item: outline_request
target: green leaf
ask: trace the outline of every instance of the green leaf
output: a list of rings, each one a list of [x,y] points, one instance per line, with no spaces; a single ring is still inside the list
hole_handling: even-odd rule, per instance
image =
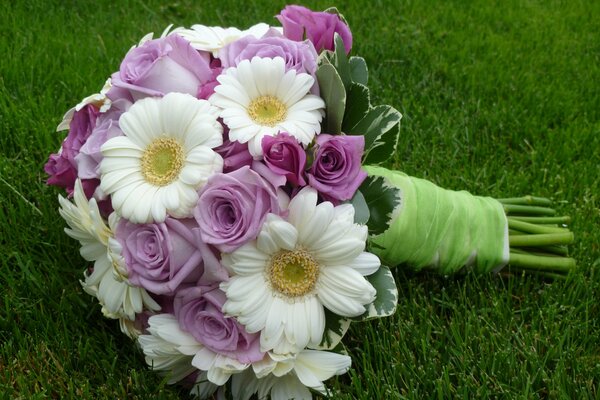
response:
[[[402,116],[396,109],[388,105],[380,105],[372,108],[367,113],[348,133],[358,135],[362,134],[365,138],[365,155],[362,160],[367,160],[369,151],[377,147],[382,146],[387,153],[386,159],[390,157],[396,151],[397,137],[398,131],[394,131],[389,135],[384,135],[398,125]]]
[[[333,56],[333,52],[328,50],[324,50],[318,55],[317,60],[317,66],[319,67],[324,64],[328,64],[331,65],[331,60]]]
[[[355,57],[357,56],[349,58],[350,74],[351,78],[353,82],[362,84],[366,86],[368,82],[368,69],[367,65],[365,61],[362,57]]]
[[[387,266],[383,265],[373,274],[365,278],[373,285],[377,292],[375,301],[367,306],[367,311],[359,318],[362,320],[366,320],[384,317],[392,315],[395,312],[398,301],[398,290],[393,276],[390,270]]]
[[[382,135],[380,139],[372,146],[363,158],[365,164],[369,164],[374,165],[383,163],[390,159],[390,157],[396,153],[399,139],[399,130],[400,124],[397,125]]]
[[[368,176],[359,189],[364,197],[370,212],[370,216],[367,225],[370,234],[380,234],[384,232],[388,229],[392,212],[400,203],[400,195],[399,190],[391,185],[386,183],[385,178],[374,176]]]
[[[350,133],[351,128],[358,124],[366,115],[370,108],[370,96],[369,89],[364,85],[357,83],[352,83],[347,91],[346,108],[344,115],[344,118],[342,126],[342,132]]]
[[[342,38],[339,34],[335,33],[334,36],[334,52],[330,60],[332,64],[336,69],[343,83],[345,88],[348,89],[352,81],[351,74],[350,66]]]
[[[354,218],[354,222],[358,224],[365,224],[368,222],[370,214],[366,201],[360,190],[357,190],[350,202],[353,206],[355,211]]]
[[[339,75],[336,70],[331,64],[324,63],[318,68],[316,73],[319,85],[321,98],[325,101],[326,107],[326,117],[323,125],[325,133],[334,134],[338,134],[342,132],[341,128],[343,119],[346,102],[346,93],[342,82]]]
[[[325,308],[325,328],[322,341],[316,349],[319,350],[331,350],[338,346],[349,327],[351,320],[347,318],[338,316]]]

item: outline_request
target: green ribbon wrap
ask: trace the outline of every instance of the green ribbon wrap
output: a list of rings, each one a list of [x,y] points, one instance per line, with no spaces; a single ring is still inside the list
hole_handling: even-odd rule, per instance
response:
[[[371,246],[370,251],[379,256],[384,264],[390,265],[409,264],[413,269],[432,268],[445,275],[456,273],[464,267],[470,268],[477,273],[486,273],[499,270],[509,262],[508,226],[507,219],[502,205],[494,198],[474,196],[465,191],[454,191],[443,189],[426,180],[411,177],[401,172],[373,166],[364,166],[369,176],[383,178],[386,186],[397,189],[399,203],[390,216],[389,227],[384,233],[370,237]]]

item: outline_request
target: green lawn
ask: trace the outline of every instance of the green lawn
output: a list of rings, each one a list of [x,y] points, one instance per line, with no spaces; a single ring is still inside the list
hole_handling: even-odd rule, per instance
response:
[[[331,382],[336,399],[465,398],[597,398],[600,394],[600,36],[600,3],[591,1],[340,1],[336,4],[350,23],[355,38],[354,54],[362,55],[370,67],[370,87],[377,103],[394,104],[403,114],[401,145],[394,165],[410,174],[429,179],[444,187],[500,197],[534,194],[553,198],[562,214],[572,215],[577,240],[571,249],[579,268],[565,281],[553,282],[534,277],[466,276],[444,278],[426,274],[396,273],[401,296],[396,314],[392,318],[353,326],[345,341],[354,364],[349,374]],[[95,398],[175,399],[186,395],[147,369],[141,353],[121,334],[117,323],[103,318],[98,305],[82,290],[78,282],[85,267],[76,243],[63,233],[64,223],[57,211],[57,189],[46,186],[42,168],[49,153],[56,151],[65,133],[54,133],[63,113],[87,95],[98,91],[108,76],[117,69],[124,53],[148,31],[159,33],[169,24],[182,25],[201,24],[245,27],[260,21],[274,23],[283,1],[160,1],[66,1],[24,0],[5,3],[0,24],[0,398],[44,399]],[[315,0],[304,4],[314,9],[325,9],[332,3]]]

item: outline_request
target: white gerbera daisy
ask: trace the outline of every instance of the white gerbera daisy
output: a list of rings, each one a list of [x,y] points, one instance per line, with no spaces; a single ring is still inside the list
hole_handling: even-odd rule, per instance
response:
[[[59,212],[69,226],[65,231],[69,236],[79,241],[81,245],[80,252],[84,259],[94,262],[94,266],[91,272],[84,272],[85,280],[80,282],[85,291],[99,300],[104,315],[110,318],[126,318],[133,321],[136,314],[145,310],[158,311],[160,307],[143,288],[130,286],[126,280],[126,268],[121,257],[119,248],[115,248],[114,243],[119,244],[113,237],[113,228],[116,223],[116,214],[111,214],[108,227],[100,214],[95,198],[87,200],[80,179],[74,185],[74,204],[59,195]]]
[[[286,72],[285,63],[282,57],[268,58],[255,57],[251,60],[244,60],[236,67],[229,68],[217,78],[219,83],[209,101],[222,110],[220,115],[229,129],[229,139],[243,143],[248,142],[250,153],[255,156],[262,155],[261,141],[265,135],[273,136],[282,130],[297,138],[302,144],[307,145],[312,141],[315,135],[320,133],[325,104],[321,98],[308,93],[314,82],[313,77],[305,73],[298,73],[293,69]]]
[[[147,363],[157,370],[173,373],[168,383],[175,383],[191,373],[198,370],[202,371],[202,377],[208,380],[211,384],[219,386],[223,385],[228,381],[232,374],[236,374],[248,368],[250,364],[243,364],[234,359],[213,352],[200,343],[190,334],[182,330],[175,316],[171,314],[158,314],[150,317],[148,321],[150,326],[148,329],[149,335],[139,335],[138,340],[146,357]]]
[[[213,173],[222,171],[223,159],[212,149],[222,144],[222,127],[217,120],[217,111],[206,100],[199,100],[187,94],[170,93],[161,98],[144,98],[133,104],[130,109],[121,116],[119,124],[124,135],[110,139],[101,147],[103,158],[100,165],[101,177],[101,190],[111,196],[113,208],[122,216],[134,223],[164,222],[167,214],[179,218],[190,217],[198,199],[197,189],[202,186]]]
[[[140,335],[137,339],[145,355],[145,359],[148,365],[154,369],[169,375],[168,384],[174,384],[197,370],[191,363],[193,357],[203,346],[190,334],[181,330],[177,320],[173,314],[158,314],[150,317],[148,321],[149,325],[148,334]]]
[[[273,349],[275,353],[284,354],[297,352],[308,346],[317,346],[322,340],[325,324],[324,307],[340,316],[355,317],[365,312],[365,306],[374,300],[376,291],[364,277],[375,272],[380,266],[379,258],[364,251],[367,232],[367,227],[353,223],[354,209],[349,203],[335,207],[329,202],[318,203],[316,190],[306,187],[290,203],[287,221],[273,214],[269,214],[256,240],[241,247],[230,254],[223,255],[223,263],[235,275],[220,285],[228,297],[222,311],[237,317],[250,333],[260,332],[261,352]]]
[[[210,27],[198,24],[192,26],[191,29],[179,28],[174,29],[171,33],[179,35],[191,43],[189,44],[197,50],[212,52],[213,56],[217,57],[220,50],[228,44],[237,40],[243,37],[251,35],[258,39],[262,37],[271,28],[265,23],[260,23],[251,27],[246,30],[242,31],[234,27],[224,28],[217,26]]]
[[[282,357],[269,352],[264,361],[260,363],[260,367],[233,377],[232,382],[232,393],[234,398],[248,400],[253,394],[258,393],[258,398],[266,398],[270,394],[272,400],[303,399],[312,399],[309,388],[326,395],[326,389],[323,382],[335,375],[345,374],[351,366],[351,358],[346,355],[330,352],[305,349],[301,352],[291,357]]]

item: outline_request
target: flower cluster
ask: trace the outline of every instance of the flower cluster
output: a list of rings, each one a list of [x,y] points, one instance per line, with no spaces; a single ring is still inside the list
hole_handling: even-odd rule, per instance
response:
[[[352,35],[344,20],[336,12],[315,12],[299,6],[288,6],[277,16],[282,28],[259,24],[246,30],[195,25],[190,29],[177,28],[157,39],[147,36],[125,56],[118,71],[111,75],[101,92],[86,98],[66,114],[58,130],[69,129],[59,153],[51,155],[45,169],[50,176],[48,183],[65,188],[74,203],[60,197],[60,212],[69,226],[67,233],[81,243],[81,254],[90,264],[81,283],[86,291],[97,298],[105,316],[120,320],[122,331],[139,342],[149,365],[167,374],[170,383],[195,381],[193,392],[205,398],[227,389],[235,397],[311,398],[311,390],[325,393],[324,380],[347,371],[351,360],[339,350],[350,319],[368,314],[379,293],[368,278],[380,270],[379,258],[366,251],[367,227],[360,223],[352,200],[367,175],[360,167],[365,151],[365,136],[330,128],[333,115],[318,72],[325,55],[341,50],[345,56],[351,51]]]

